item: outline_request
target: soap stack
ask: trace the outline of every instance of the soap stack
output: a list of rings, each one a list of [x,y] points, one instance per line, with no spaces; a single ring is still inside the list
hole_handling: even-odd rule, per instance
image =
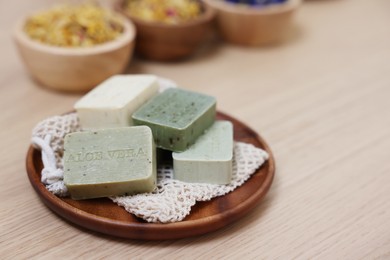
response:
[[[219,184],[230,184],[232,173],[233,145],[233,125],[228,121],[215,121],[216,115],[216,99],[210,96],[177,88],[171,88],[159,93],[157,78],[152,75],[118,75],[111,78],[102,83],[78,101],[75,106],[83,131],[68,134],[64,141],[64,181],[73,199],[83,199],[140,193],[153,191],[156,185],[156,148],[172,153],[175,179],[187,182]]]

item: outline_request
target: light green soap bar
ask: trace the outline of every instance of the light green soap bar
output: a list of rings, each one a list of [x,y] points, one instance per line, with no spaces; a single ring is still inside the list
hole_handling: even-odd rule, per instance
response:
[[[77,132],[66,135],[64,142],[64,153],[63,157],[64,169],[64,181],[73,199],[83,199],[121,195],[148,192],[152,191],[156,185],[156,156],[154,143],[151,130],[145,126],[138,126],[136,127],[127,127],[106,129],[84,132]]]
[[[210,96],[181,89],[175,88],[171,88],[154,97],[150,100],[133,114],[133,119],[134,125],[148,125],[152,130],[155,142],[158,147],[172,151],[183,151],[190,147],[203,132],[212,125],[215,120],[216,110],[216,99]]]
[[[232,174],[233,146],[233,126],[231,122],[227,121],[217,121],[208,129],[205,134],[198,138],[195,144],[193,145],[187,150],[181,153],[173,152],[174,174],[174,178],[185,182],[198,183],[223,184],[227,184],[231,182]]]

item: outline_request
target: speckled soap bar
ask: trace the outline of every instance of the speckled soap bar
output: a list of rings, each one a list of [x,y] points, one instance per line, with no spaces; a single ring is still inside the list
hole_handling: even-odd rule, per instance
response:
[[[180,153],[173,152],[174,176],[175,179],[187,182],[196,183],[227,184],[231,182],[232,174],[233,146],[233,126],[231,122],[227,121],[217,121],[208,129],[205,134],[199,137],[195,144],[185,151]]]
[[[64,153],[63,157],[64,167],[64,181],[73,199],[82,199],[148,192],[152,191],[155,187],[156,183],[156,159],[154,142],[150,128],[146,126],[139,126],[135,127],[125,127],[82,132],[77,132],[66,135],[64,142]]]
[[[212,125],[215,120],[216,110],[216,99],[210,96],[181,89],[175,88],[171,88],[161,93],[150,100],[133,114],[133,120],[135,125],[148,125],[152,130],[155,142],[158,147],[172,151],[183,151],[190,147],[203,132]]]
[[[81,127],[84,129],[97,129],[113,127],[132,126],[133,124],[131,116],[139,107],[158,93],[158,87],[157,78],[152,75],[119,75],[109,78],[87,94],[76,103],[74,107],[76,109],[80,122]]]

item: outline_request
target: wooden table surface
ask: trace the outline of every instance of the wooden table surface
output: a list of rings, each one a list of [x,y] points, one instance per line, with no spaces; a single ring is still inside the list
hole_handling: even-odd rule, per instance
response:
[[[81,229],[64,221],[43,205],[28,181],[25,169],[25,157],[30,140],[31,130],[36,123],[49,116],[69,111],[81,95],[57,93],[42,88],[31,80],[16,51],[10,36],[10,29],[18,17],[30,10],[53,2],[48,0],[25,1],[17,0],[0,2],[0,58],[1,152],[0,253],[1,259],[60,258],[93,258],[172,259],[276,259],[390,259],[390,0],[314,0],[304,2],[296,17],[297,31],[288,43],[279,46],[260,48],[244,48],[213,41],[191,60],[167,64],[133,59],[128,69],[128,73],[152,73],[175,80],[184,88],[217,96],[219,109],[247,123],[268,141],[275,154],[277,170],[273,185],[265,199],[248,215],[232,225],[210,234],[181,240],[152,242],[118,239]]]

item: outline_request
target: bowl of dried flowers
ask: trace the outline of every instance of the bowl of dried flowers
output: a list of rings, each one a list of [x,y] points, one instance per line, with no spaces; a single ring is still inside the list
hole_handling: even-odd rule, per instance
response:
[[[293,16],[300,6],[301,0],[205,0],[206,4],[213,8],[217,12],[216,19],[217,29],[223,39],[230,43],[247,46],[255,46],[276,44],[284,41],[293,28]]]
[[[64,91],[87,91],[114,74],[122,73],[132,56],[136,31],[135,26],[126,18],[120,14],[96,5],[87,4],[69,5],[58,6],[23,17],[16,25],[13,35],[19,53],[32,77],[42,85],[54,89]]]
[[[165,61],[169,61],[187,58],[194,54],[207,39],[207,37],[212,30],[213,20],[215,16],[215,12],[201,1],[195,0],[169,0],[165,1],[153,0],[120,0],[116,5],[116,9],[131,20],[135,25],[137,30],[136,49],[136,53],[143,57],[154,60]]]

